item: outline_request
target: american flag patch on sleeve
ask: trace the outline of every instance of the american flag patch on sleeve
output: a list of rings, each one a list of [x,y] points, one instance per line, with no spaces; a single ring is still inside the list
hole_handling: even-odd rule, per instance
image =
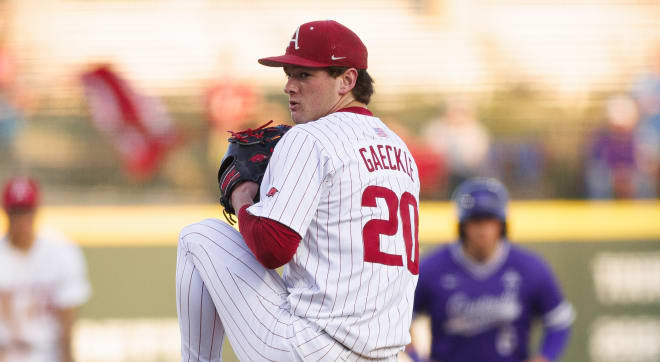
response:
[[[381,128],[373,128],[373,129],[378,136],[383,137],[388,137],[385,131]]]

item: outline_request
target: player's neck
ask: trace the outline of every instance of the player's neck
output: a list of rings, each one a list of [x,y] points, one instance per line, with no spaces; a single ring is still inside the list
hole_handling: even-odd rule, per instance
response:
[[[481,263],[485,263],[492,259],[496,252],[498,248],[499,242],[492,243],[487,245],[476,245],[466,241],[463,245],[463,249],[466,254],[472,259],[477,262]]]
[[[16,251],[27,254],[31,250],[35,240],[34,236],[30,235],[29,237],[13,238],[10,236],[8,237],[10,244]]]
[[[356,101],[350,93],[348,93],[341,97],[337,102],[330,110],[327,114],[331,114],[345,108],[355,107],[359,107],[366,108],[366,104]]]

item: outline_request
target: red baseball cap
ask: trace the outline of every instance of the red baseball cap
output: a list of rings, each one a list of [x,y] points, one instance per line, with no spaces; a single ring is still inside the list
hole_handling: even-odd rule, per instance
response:
[[[273,67],[282,67],[286,65],[294,65],[313,68],[321,68],[333,66],[348,67],[359,69],[367,69],[367,63],[368,53],[366,47],[355,33],[343,25],[333,20],[309,22],[299,26],[294,33],[287,47],[284,55],[259,59],[260,64]]]
[[[6,211],[21,210],[30,210],[36,208],[39,202],[39,187],[35,180],[24,177],[12,177],[6,183],[3,192],[3,206]]]

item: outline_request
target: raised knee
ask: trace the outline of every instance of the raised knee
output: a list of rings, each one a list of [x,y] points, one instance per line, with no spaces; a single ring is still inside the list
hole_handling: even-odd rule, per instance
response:
[[[183,228],[179,235],[179,246],[188,250],[195,245],[209,245],[213,244],[217,246],[221,245],[242,243],[242,237],[238,231],[225,222],[218,219],[213,219],[209,218],[199,222],[191,224]]]

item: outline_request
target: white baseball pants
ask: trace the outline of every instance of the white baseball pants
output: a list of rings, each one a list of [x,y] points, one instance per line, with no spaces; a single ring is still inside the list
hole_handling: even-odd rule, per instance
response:
[[[182,342],[182,361],[221,361],[223,340],[226,334],[235,353],[241,361],[314,361],[357,360],[359,356],[355,355],[311,322],[291,314],[284,282],[277,272],[263,267],[248,248],[239,232],[224,222],[217,219],[207,219],[183,229],[179,238],[176,274],[176,288],[177,310]]]

